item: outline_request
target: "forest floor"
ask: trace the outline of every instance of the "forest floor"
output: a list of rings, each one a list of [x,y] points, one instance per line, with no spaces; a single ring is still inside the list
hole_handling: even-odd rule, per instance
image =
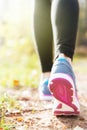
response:
[[[29,88],[24,87],[24,88],[19,89],[7,88],[6,90],[6,88],[2,91],[5,93],[13,99],[15,99],[15,102],[20,105],[16,105],[16,107],[14,107],[14,102],[13,102],[10,100],[11,103],[13,103],[13,108],[6,111],[5,118],[5,122],[12,127],[6,130],[11,130],[48,130],[87,130],[87,64],[86,59],[81,59],[81,60],[74,62],[73,67],[74,65],[74,70],[76,74],[77,81],[78,93],[81,109],[81,114],[77,117],[72,117],[74,116],[68,117],[63,117],[65,116],[59,117],[57,117],[53,116],[52,111],[53,101],[40,101],[39,98],[38,94],[38,90],[37,88],[33,89],[29,87]],[[3,128],[2,130],[4,130]]]

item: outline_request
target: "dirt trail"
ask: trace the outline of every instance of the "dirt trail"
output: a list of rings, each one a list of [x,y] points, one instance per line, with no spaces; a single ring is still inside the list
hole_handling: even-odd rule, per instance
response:
[[[19,91],[20,90],[13,91],[15,90],[8,90],[7,94],[8,93],[13,96],[14,95],[19,95],[18,101],[22,107],[21,114],[19,110],[17,111],[18,110],[9,113],[6,118],[8,119],[6,120],[14,121],[15,123],[15,128],[12,128],[12,130],[87,130],[87,63],[85,63],[85,60],[82,60],[77,63],[74,63],[74,69],[76,73],[77,80],[78,92],[81,108],[81,113],[79,117],[58,117],[58,118],[52,115],[52,106],[53,102],[51,100],[50,102],[44,101],[40,101],[38,96],[38,92],[37,89],[29,89],[25,90],[23,89]]]

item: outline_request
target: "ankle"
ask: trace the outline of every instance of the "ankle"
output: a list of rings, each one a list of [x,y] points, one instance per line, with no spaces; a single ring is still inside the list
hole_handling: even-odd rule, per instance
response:
[[[41,79],[46,79],[47,77],[47,80],[50,76],[50,73],[52,72],[43,72],[41,75]]]
[[[72,63],[71,58],[65,55],[64,53],[60,53],[59,56],[59,58],[63,58],[63,57],[67,59],[67,60],[72,66]]]

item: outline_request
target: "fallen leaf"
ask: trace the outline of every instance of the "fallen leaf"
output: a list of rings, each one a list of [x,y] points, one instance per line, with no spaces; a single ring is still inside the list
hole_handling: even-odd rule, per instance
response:
[[[16,87],[20,86],[19,80],[13,80],[13,85]]]
[[[23,120],[23,117],[17,117],[17,121],[20,122],[24,121]]]
[[[0,128],[0,130],[5,130],[2,128]]]

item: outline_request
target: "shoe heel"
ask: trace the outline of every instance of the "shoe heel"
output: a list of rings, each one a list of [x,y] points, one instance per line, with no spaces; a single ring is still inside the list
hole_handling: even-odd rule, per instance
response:
[[[54,79],[53,79],[49,85],[50,90],[53,96],[60,101],[61,101],[69,105],[71,105],[71,104],[73,100],[72,95],[73,97],[73,93],[72,86],[66,79],[60,78],[56,78]]]
[[[77,98],[76,100],[76,95],[75,88],[74,84],[72,80],[69,76],[64,75],[60,76],[62,75],[55,75],[54,77],[53,75],[53,79],[52,77],[49,83],[49,88],[56,101],[58,102],[55,108],[54,113],[57,113],[58,115],[63,114],[63,115],[65,114],[69,115],[70,113],[70,115],[73,114],[73,115],[76,114],[76,115],[79,114],[79,104]],[[64,107],[65,105],[65,109]],[[67,111],[66,109],[67,107]]]

